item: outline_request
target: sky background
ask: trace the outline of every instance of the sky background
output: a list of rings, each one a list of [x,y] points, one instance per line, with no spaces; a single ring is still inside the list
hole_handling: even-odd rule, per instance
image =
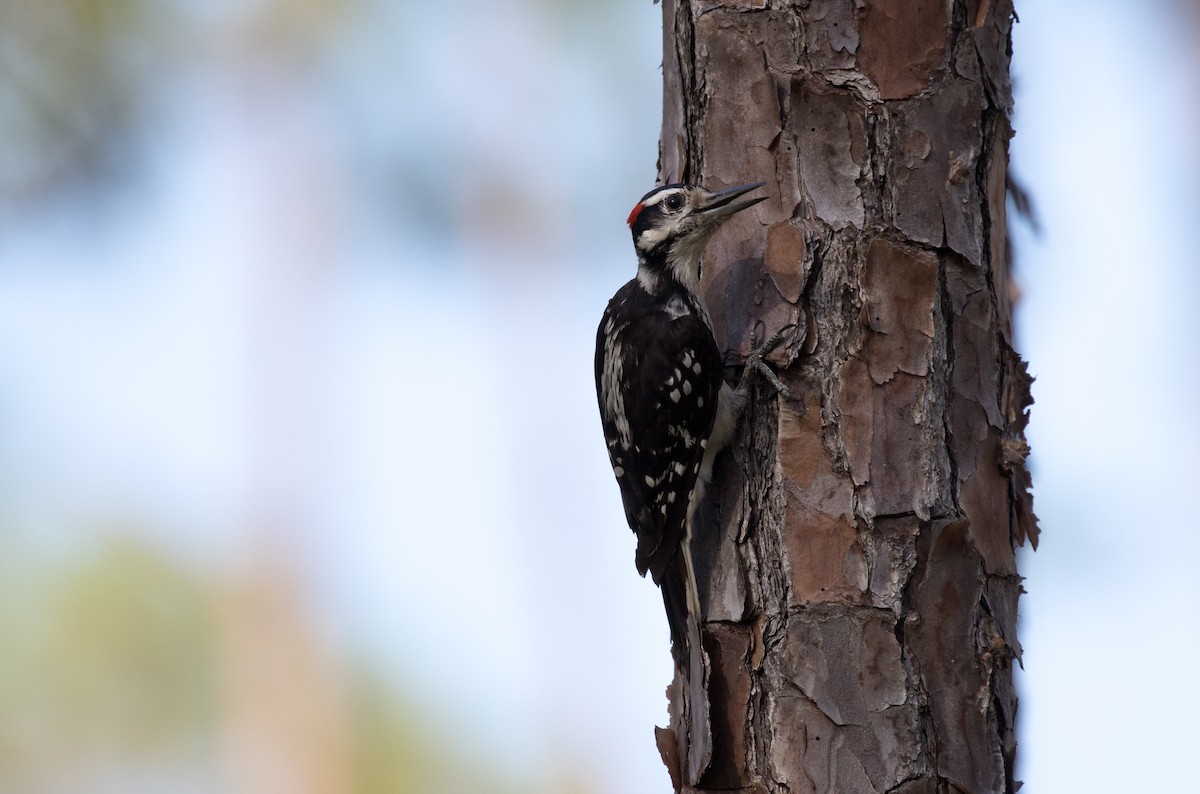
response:
[[[661,108],[661,9],[647,1],[424,4],[378,0],[261,0],[249,3],[63,1],[56,12],[29,0],[0,11],[0,18],[0,326],[0,603],[0,762],[0,788],[39,791],[265,791],[496,791],[663,794],[670,791],[651,727],[664,722],[670,661],[659,593],[638,576],[593,403],[592,344],[602,306],[634,268],[624,217],[653,182]],[[1200,524],[1192,497],[1200,480],[1200,341],[1196,219],[1200,217],[1200,7],[1185,2],[1020,3],[1012,66],[1017,96],[1012,170],[1034,199],[1036,225],[1015,221],[1018,343],[1036,379],[1030,436],[1041,547],[1022,551],[1020,769],[1024,794],[1188,790],[1200,702],[1194,659],[1200,657]],[[107,697],[116,682],[140,693],[157,680],[173,708]]]

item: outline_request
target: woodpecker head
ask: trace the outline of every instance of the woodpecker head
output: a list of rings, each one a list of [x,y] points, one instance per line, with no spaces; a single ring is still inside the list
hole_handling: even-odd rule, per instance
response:
[[[732,215],[764,200],[760,197],[739,201],[734,200],[765,183],[757,182],[732,187],[716,192],[710,192],[701,187],[682,184],[671,184],[655,188],[644,196],[631,211],[628,220],[639,259],[639,278],[649,290],[664,277],[674,278],[695,294],[699,293],[700,258],[708,241],[716,230]]]

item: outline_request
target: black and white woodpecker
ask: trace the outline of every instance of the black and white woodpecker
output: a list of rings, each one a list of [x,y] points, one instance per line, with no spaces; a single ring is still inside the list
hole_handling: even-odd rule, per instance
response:
[[[649,573],[662,590],[676,662],[686,668],[688,621],[698,627],[699,603],[690,545],[694,518],[717,453],[730,442],[749,396],[749,373],[763,369],[774,384],[781,385],[760,360],[763,349],[753,352],[737,389],[724,382],[722,358],[700,288],[701,257],[710,238],[726,219],[766,198],[737,199],[764,184],[760,182],[711,192],[697,186],[674,184],[654,188],[635,205],[628,218],[638,259],[638,273],[611,298],[599,325],[595,358],[597,395],[609,455],[628,521],[637,538],[635,561],[639,574]]]

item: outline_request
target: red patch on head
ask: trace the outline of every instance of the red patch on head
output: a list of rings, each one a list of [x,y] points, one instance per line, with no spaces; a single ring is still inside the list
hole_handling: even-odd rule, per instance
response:
[[[627,224],[631,227],[636,220],[640,213],[644,208],[644,204],[641,202],[635,205],[627,219]]]

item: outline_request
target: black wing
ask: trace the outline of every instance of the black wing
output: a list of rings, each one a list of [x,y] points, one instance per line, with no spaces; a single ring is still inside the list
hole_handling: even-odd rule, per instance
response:
[[[637,536],[636,566],[643,576],[648,569],[658,584],[683,539],[692,491],[715,416],[721,380],[721,361],[712,333],[700,317],[689,311],[674,317],[632,281],[611,300],[599,327],[596,357],[597,394],[610,458],[618,481],[628,522]]]

